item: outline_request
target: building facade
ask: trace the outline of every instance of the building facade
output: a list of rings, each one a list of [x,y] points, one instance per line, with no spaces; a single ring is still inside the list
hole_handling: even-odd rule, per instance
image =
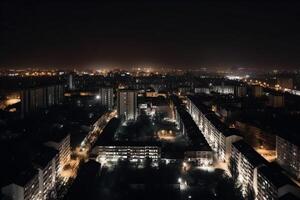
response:
[[[22,90],[21,93],[20,97],[21,101],[21,117],[23,117],[32,112],[34,112],[40,109],[47,108],[51,106],[61,104],[63,100],[63,92],[64,90],[62,85],[54,85],[50,86],[34,88],[30,88]]]
[[[13,179],[11,183],[1,188],[1,191],[4,196],[10,199],[15,200],[40,200],[39,179],[38,171],[33,169],[27,169],[23,171],[14,178]]]
[[[137,91],[133,90],[120,90],[118,91],[117,100],[117,108],[118,116],[125,119],[126,120],[136,120],[138,114],[137,109]]]
[[[292,141],[282,137],[282,136],[277,135],[276,138],[276,146],[277,162],[297,179],[300,179],[300,148],[297,144],[296,141]]]
[[[113,90],[113,88],[104,87],[99,89],[99,100],[101,104],[101,105],[105,106],[108,110],[112,110],[114,105]]]
[[[271,167],[265,166],[263,166],[258,168],[257,177],[257,194],[256,199],[259,200],[269,200],[280,199],[287,195],[291,195],[295,197],[300,197],[300,194],[299,187],[297,187],[295,183],[294,183],[283,174],[280,172],[276,170]]]
[[[69,162],[71,154],[70,141],[70,135],[68,134],[66,135],[57,137],[51,141],[48,141],[45,145],[53,148],[58,151],[58,163],[56,171],[60,174],[64,166]]]
[[[228,128],[215,114],[215,113],[203,104],[202,104],[200,99],[195,96],[188,96],[187,101],[187,109],[202,133],[210,146],[215,153],[218,159],[225,162],[228,162],[231,154],[231,144],[236,141],[240,140],[242,137],[233,129]]]
[[[241,184],[243,196],[247,196],[252,191],[256,193],[255,194],[259,193],[257,191],[257,187],[255,187],[257,184],[257,172],[258,168],[262,166],[267,164],[267,161],[259,154],[255,151],[252,147],[242,140],[235,142],[232,145],[232,152],[231,156],[232,162],[231,161],[232,166],[229,167],[235,168],[231,170],[235,172],[238,176],[238,182]]]
[[[120,159],[128,159],[133,162],[144,161],[144,159],[148,158],[152,159],[153,162],[157,162],[160,160],[161,156],[161,149],[159,144],[150,144],[134,142],[112,142],[114,143],[110,145],[96,146],[93,151],[97,154],[97,160],[101,162],[102,159],[105,159],[107,161],[117,162]]]
[[[39,182],[39,188],[40,198],[41,200],[45,200],[49,198],[51,191],[53,191],[57,183],[57,176],[59,175],[58,166],[58,162],[59,152],[49,147],[43,147],[36,156],[33,163],[34,167],[34,168],[38,170]]]
[[[212,165],[213,161],[213,152],[210,146],[207,142],[203,134],[191,116],[182,104],[180,99],[176,96],[173,96],[172,98],[173,106],[174,111],[175,109],[176,123],[178,127],[178,128],[181,132],[187,139],[189,144],[185,150],[184,155],[184,160],[188,162],[192,162],[197,165],[200,166],[208,166]]]

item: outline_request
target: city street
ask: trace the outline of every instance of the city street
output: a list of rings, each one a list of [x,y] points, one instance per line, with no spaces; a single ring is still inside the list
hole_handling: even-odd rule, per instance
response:
[[[87,135],[81,143],[80,146],[76,147],[72,152],[73,158],[71,158],[69,162],[65,165],[61,174],[65,182],[68,182],[70,178],[75,178],[77,173],[78,168],[81,161],[86,161],[84,160],[88,159],[88,155],[92,147],[97,140],[99,135],[101,134],[104,128],[111,119],[117,115],[117,113],[115,110],[111,112],[108,112],[103,115],[93,124],[92,129]]]

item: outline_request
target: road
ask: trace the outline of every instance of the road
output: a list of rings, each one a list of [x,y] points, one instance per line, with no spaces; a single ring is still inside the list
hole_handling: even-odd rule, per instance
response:
[[[70,159],[69,163],[66,164],[61,174],[65,182],[68,182],[70,178],[75,178],[77,174],[77,172],[80,162],[85,160],[88,159],[88,155],[91,149],[97,140],[99,136],[102,132],[104,128],[107,124],[112,118],[116,117],[117,113],[115,110],[111,112],[108,112],[103,115],[93,124],[92,129],[86,136],[83,140],[80,145],[73,150],[72,154],[74,158]]]
[[[272,87],[268,84],[265,82],[264,82],[257,80],[244,80],[244,82],[245,82],[249,85],[256,85],[266,88],[276,91],[284,93],[285,92],[295,95],[300,96],[300,91],[298,90],[291,89],[285,88],[281,88],[280,86],[276,87]]]
[[[84,150],[88,152],[97,140],[99,135],[100,135],[107,123],[114,117],[116,117],[117,112],[114,109],[114,111],[106,113],[103,115],[94,123],[93,128],[84,139],[80,145],[81,151]]]

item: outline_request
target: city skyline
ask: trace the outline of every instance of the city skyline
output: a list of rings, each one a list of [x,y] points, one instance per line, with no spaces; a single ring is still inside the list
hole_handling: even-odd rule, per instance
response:
[[[80,1],[61,0],[19,2],[5,0],[0,2],[0,148],[1,155],[0,176],[0,199],[9,200],[189,200],[300,200],[300,62],[300,2],[277,1],[229,1],[213,0],[201,2],[189,0],[96,1],[92,0]]]

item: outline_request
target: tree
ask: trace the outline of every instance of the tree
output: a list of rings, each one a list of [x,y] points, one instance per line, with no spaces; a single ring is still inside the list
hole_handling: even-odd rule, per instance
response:
[[[236,183],[233,179],[226,176],[218,182],[215,189],[217,197],[217,199],[224,200],[240,200],[244,199],[241,192],[241,187],[238,185]]]

